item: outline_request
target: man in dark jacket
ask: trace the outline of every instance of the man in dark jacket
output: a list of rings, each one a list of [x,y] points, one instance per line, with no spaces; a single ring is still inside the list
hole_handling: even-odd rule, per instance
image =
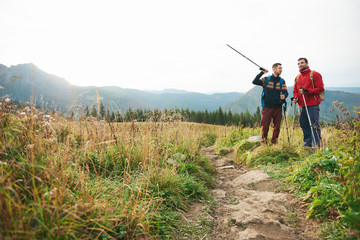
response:
[[[320,93],[324,92],[324,86],[321,74],[315,71],[311,71],[308,65],[308,60],[305,58],[298,58],[298,65],[300,74],[295,78],[294,91],[293,89],[294,98],[293,102],[297,102],[299,107],[301,111],[300,116],[300,127],[302,128],[303,132],[304,147],[314,147],[315,145],[319,146],[321,138],[321,132],[319,122],[319,105],[321,102]],[[305,106],[305,102],[308,112],[309,116],[307,114]],[[312,130],[310,127],[309,117],[311,122]]]
[[[261,78],[263,74],[268,73],[268,70],[264,69],[256,76],[252,83],[263,87],[263,93],[262,100],[263,106],[261,118],[262,136],[262,142],[267,144],[267,137],[271,120],[273,120],[273,132],[271,142],[271,144],[276,144],[280,132],[280,128],[282,117],[282,105],[288,95],[287,88],[284,79],[281,80],[282,66],[279,62],[272,65],[273,75],[263,78]]]

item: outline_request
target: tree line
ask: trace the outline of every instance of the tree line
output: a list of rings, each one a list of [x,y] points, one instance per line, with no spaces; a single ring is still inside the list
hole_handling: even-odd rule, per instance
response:
[[[150,110],[134,109],[129,108],[127,111],[121,114],[119,110],[110,112],[109,110],[105,110],[104,106],[101,102],[98,111],[94,104],[90,109],[87,105],[84,109],[84,115],[87,117],[93,117],[112,122],[130,122],[134,121],[141,122],[149,121],[151,119],[154,121],[169,121],[176,120],[219,125],[234,125],[246,127],[248,126],[252,127],[260,125],[261,117],[260,107],[258,107],[256,112],[252,114],[247,110],[243,113],[233,113],[229,110],[225,111],[220,107],[214,111],[199,111],[189,110],[188,108],[182,109],[175,108],[170,110],[166,109],[161,111],[156,109],[154,111]],[[71,111],[71,119],[75,114]]]

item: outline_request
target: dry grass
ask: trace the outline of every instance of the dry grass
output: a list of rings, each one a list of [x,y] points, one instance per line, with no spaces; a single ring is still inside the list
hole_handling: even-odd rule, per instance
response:
[[[206,186],[209,182],[214,171],[210,164],[201,154],[199,148],[209,132],[221,135],[226,134],[227,128],[202,124],[184,123],[167,116],[161,116],[157,123],[151,119],[144,123],[111,123],[90,118],[77,121],[70,121],[56,114],[50,116],[32,108],[17,110],[11,110],[9,105],[2,104],[1,108],[0,160],[0,238],[33,239],[107,239],[160,238],[174,235],[179,221],[178,209],[185,209],[190,200],[207,198]]]

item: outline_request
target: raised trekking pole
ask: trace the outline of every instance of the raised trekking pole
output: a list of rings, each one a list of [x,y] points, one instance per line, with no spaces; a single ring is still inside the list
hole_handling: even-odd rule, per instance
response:
[[[258,69],[262,71],[264,70],[265,70],[265,69],[261,67],[253,61],[238,51],[229,45],[227,43],[228,48],[229,47],[236,52],[248,60],[260,68]]]
[[[304,94],[302,94],[304,103],[305,105],[306,112],[307,114],[310,127],[313,139],[314,146],[316,146],[316,142],[314,134],[312,125],[310,117],[307,106]],[[308,90],[305,89],[301,87],[299,88],[303,89],[304,93],[308,93]]]

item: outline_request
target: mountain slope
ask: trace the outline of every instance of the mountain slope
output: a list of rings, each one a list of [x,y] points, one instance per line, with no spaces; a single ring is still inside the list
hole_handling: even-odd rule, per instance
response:
[[[8,95],[11,99],[19,101],[30,101],[30,97],[34,96],[33,102],[39,105],[47,107],[61,109],[65,111],[71,107],[84,105],[90,107],[96,102],[97,90],[103,104],[109,104],[111,110],[119,110],[123,112],[130,108],[149,109],[160,108],[158,109],[171,108],[188,108],[191,110],[207,110],[211,111],[215,110],[241,95],[243,93],[219,93],[211,95],[172,89],[153,93],[134,89],[126,89],[114,86],[100,87],[83,87],[72,85],[62,78],[46,73],[38,68],[33,64],[21,64],[9,67],[0,64],[0,86],[5,88],[0,90],[0,96]]]
[[[245,94],[235,92],[231,93],[224,93],[206,94],[190,92],[182,90],[168,89],[161,91],[144,91],[133,89],[126,89],[114,86],[98,87],[83,87],[72,85],[62,78],[47,73],[39,69],[33,64],[21,64],[9,67],[0,64],[0,97],[8,95],[11,99],[24,102],[29,101],[34,95],[33,102],[44,107],[60,109],[66,112],[72,107],[85,106],[92,107],[96,101],[97,91],[104,105],[112,111],[117,111],[124,112],[129,109],[152,109],[157,108],[161,110],[165,108],[170,109],[175,107],[193,110],[210,111],[214,111],[221,107],[225,110],[230,110],[234,113],[240,113],[248,110],[252,115],[260,104],[261,87],[256,86],[250,90]],[[341,100],[344,102],[344,106],[353,109],[354,106],[360,106],[360,93],[342,92],[350,88],[326,88],[325,100],[321,105],[320,109],[321,119],[327,121],[336,119],[336,113],[328,113],[332,108],[332,102]],[[293,110],[288,99],[288,112],[292,114]],[[289,87],[289,95],[292,96],[292,87]],[[357,88],[352,88],[352,92],[358,92]],[[338,89],[341,91],[331,91],[328,89]]]
[[[351,93],[355,93],[360,94],[360,87],[328,87],[325,89],[332,91],[338,91]]]

